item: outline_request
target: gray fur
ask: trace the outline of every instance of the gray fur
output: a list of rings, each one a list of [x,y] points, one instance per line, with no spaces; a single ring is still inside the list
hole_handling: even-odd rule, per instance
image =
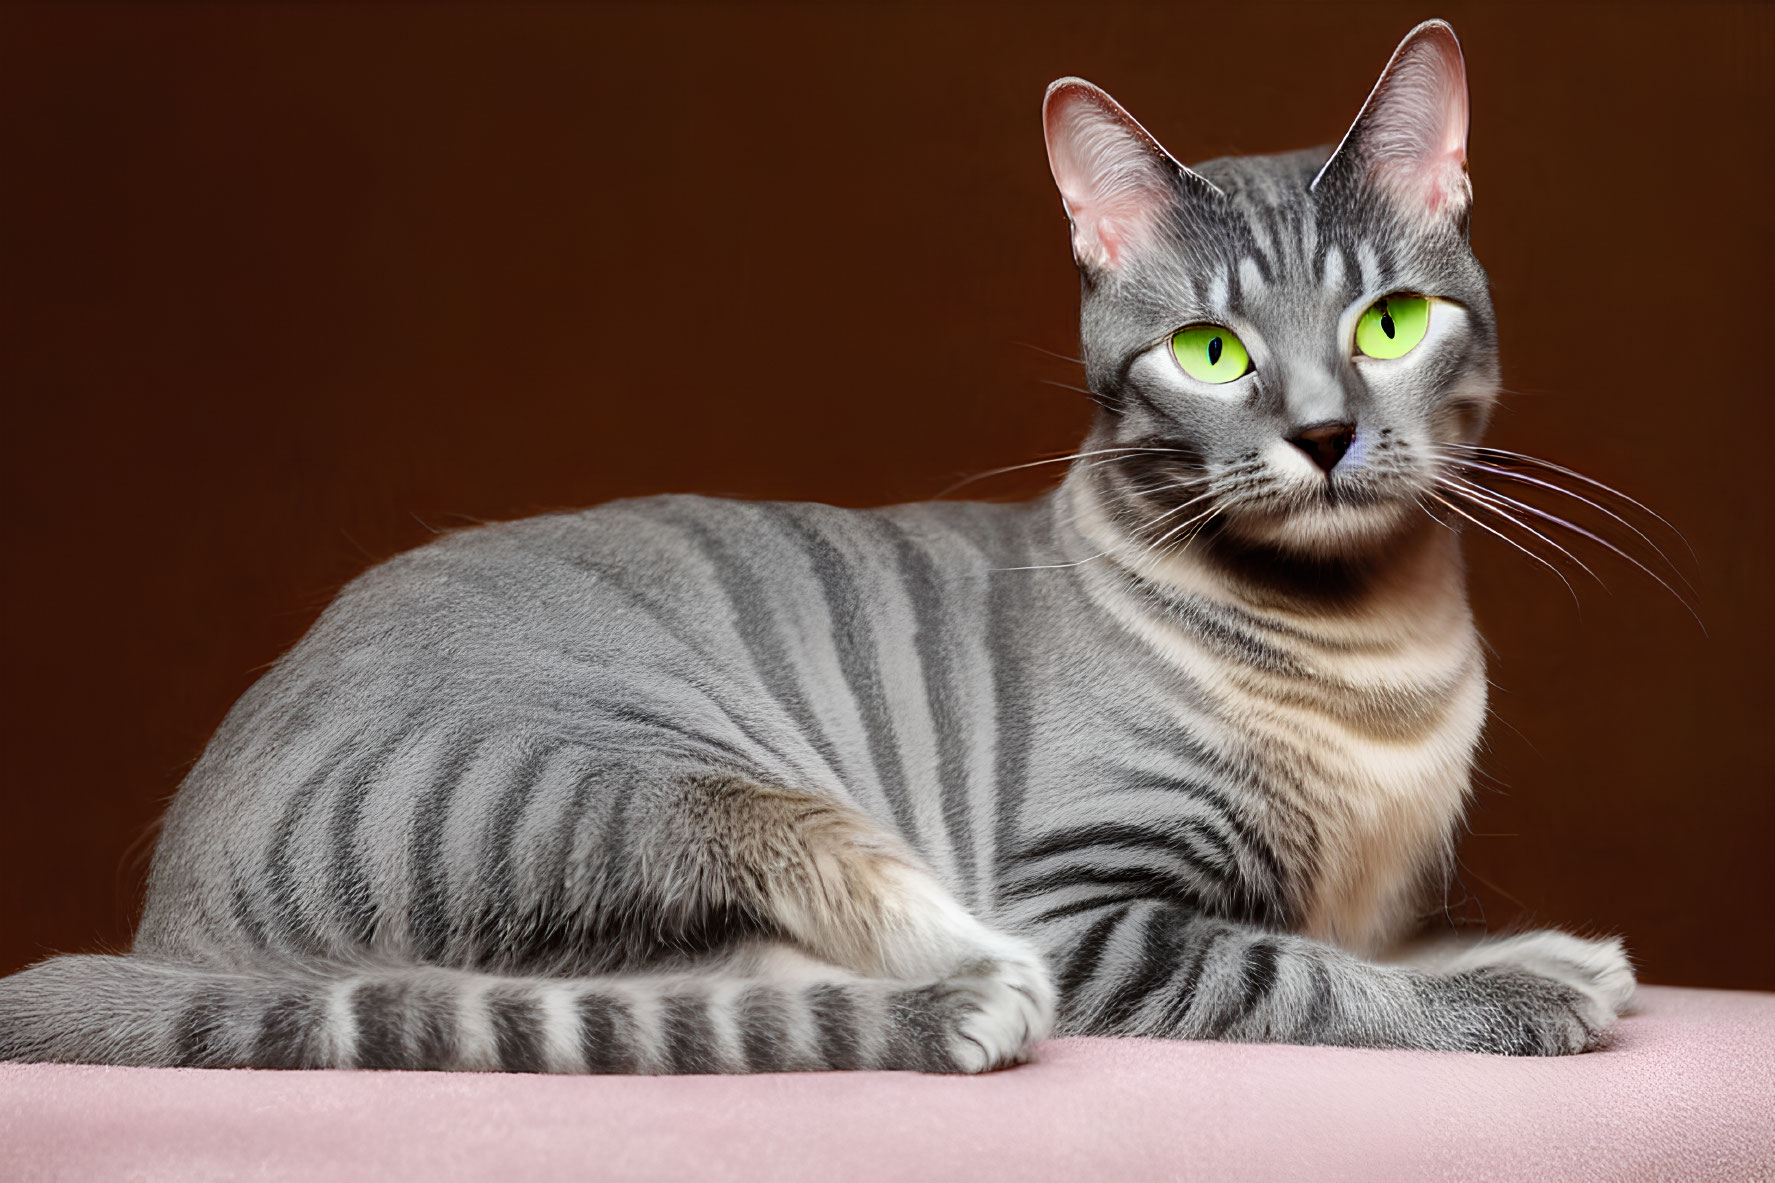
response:
[[[1361,122],[1326,169],[1327,150],[1181,166],[1147,160],[1168,195],[1155,232],[1111,269],[1082,256],[1084,361],[1103,413],[1061,488],[1025,505],[929,503],[865,511],[662,496],[449,534],[360,576],[231,712],[171,805],[152,866],[146,909],[128,957],[57,957],[0,982],[0,1058],[154,1065],[671,1072],[881,1068],[971,1072],[1017,1061],[1047,1031],[1552,1054],[1593,1047],[1633,987],[1620,946],[1548,933],[1405,953],[1401,945],[1444,871],[1483,714],[1484,679],[1454,536],[1420,504],[1441,444],[1476,439],[1497,381],[1495,334],[1484,274],[1466,245],[1464,204],[1423,217],[1382,184],[1380,135]],[[1366,372],[1349,359],[1350,310],[1403,288],[1464,308],[1410,365]],[[1193,388],[1163,356],[1170,332],[1195,320],[1237,325],[1258,367],[1236,396]],[[1290,431],[1329,417],[1358,424],[1356,461],[1313,484],[1275,459]],[[1362,119],[1399,118],[1374,99]]]

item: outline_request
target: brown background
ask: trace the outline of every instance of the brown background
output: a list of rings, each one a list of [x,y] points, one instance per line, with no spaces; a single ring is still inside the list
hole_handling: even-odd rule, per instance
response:
[[[1199,5],[1111,8],[298,7],[10,9],[0,24],[0,351],[5,407],[4,783],[0,785],[0,972],[45,953],[125,942],[157,813],[231,702],[354,572],[449,525],[668,489],[871,504],[930,496],[961,475],[1068,449],[1088,421],[1074,368],[1028,348],[1073,351],[1077,296],[1060,211],[1045,170],[1036,110],[1046,81],[1073,72],[1103,82],[1184,159],[1323,143],[1340,135],[1395,42],[1428,8]],[[1471,547],[1474,593],[1499,688],[1457,911],[1627,933],[1651,981],[1774,988],[1770,670],[1769,296],[1773,12],[1761,7],[1444,6],[1471,64],[1476,247],[1494,277],[1510,393],[1492,441],[1561,460],[1634,492],[1687,532],[1708,636],[1655,583],[1617,561],[1573,603],[1551,574],[1485,537]],[[1041,472],[982,487],[1000,497],[1043,487]]]

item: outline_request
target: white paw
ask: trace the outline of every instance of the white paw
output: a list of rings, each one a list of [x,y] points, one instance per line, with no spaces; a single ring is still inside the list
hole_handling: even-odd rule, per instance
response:
[[[1630,1006],[1636,986],[1635,973],[1619,938],[1585,939],[1552,929],[1518,935],[1486,939],[1471,943],[1436,945],[1412,957],[1414,963],[1446,974],[1486,968],[1514,968],[1555,980],[1577,992],[1585,1002],[1583,1020],[1592,1031],[1601,1032]]]
[[[950,1054],[958,1072],[977,1073],[1024,1062],[1032,1045],[1052,1031],[1056,994],[1044,963],[1031,947],[1004,937],[1001,948],[979,960],[965,965],[941,984],[959,1018],[958,1026],[950,1041]]]

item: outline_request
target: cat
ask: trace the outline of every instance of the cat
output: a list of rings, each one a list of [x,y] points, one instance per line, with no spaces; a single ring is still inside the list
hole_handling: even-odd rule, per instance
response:
[[[1076,78],[1053,83],[1042,108],[1046,143],[1081,279],[1083,366],[1101,411],[1058,488],[1022,505],[943,501],[867,510],[661,496],[451,533],[362,574],[232,710],[169,806],[131,953],[53,957],[0,982],[0,1059],[152,1065],[679,1073],[871,1068],[973,1073],[1022,1062],[1052,1032],[1560,1055],[1598,1047],[1635,987],[1622,943],[1549,932],[1411,945],[1424,906],[1446,876],[1486,707],[1481,648],[1467,602],[1450,473],[1472,454],[1498,389],[1496,335],[1486,276],[1468,246],[1467,85],[1452,29],[1431,20],[1407,35],[1337,148],[1181,165],[1101,89]]]

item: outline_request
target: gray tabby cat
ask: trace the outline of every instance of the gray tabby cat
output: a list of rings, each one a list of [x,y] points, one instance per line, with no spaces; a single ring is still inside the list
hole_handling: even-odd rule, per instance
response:
[[[1443,473],[1483,429],[1497,384],[1493,308],[1467,239],[1466,84],[1449,26],[1429,21],[1406,37],[1339,148],[1180,166],[1101,90],[1073,78],[1050,87],[1043,114],[1082,280],[1084,365],[1102,413],[1060,488],[1028,504],[928,503],[865,511],[666,496],[454,533],[363,574],[233,710],[170,806],[131,954],[56,957],[0,982],[0,1058],[147,1065],[481,1069],[656,1073],[881,1068],[976,1072],[1018,1062],[1050,1031],[1557,1055],[1596,1047],[1635,984],[1620,944],[1546,932],[1404,950],[1426,895],[1443,883],[1484,716],[1485,685]]]

